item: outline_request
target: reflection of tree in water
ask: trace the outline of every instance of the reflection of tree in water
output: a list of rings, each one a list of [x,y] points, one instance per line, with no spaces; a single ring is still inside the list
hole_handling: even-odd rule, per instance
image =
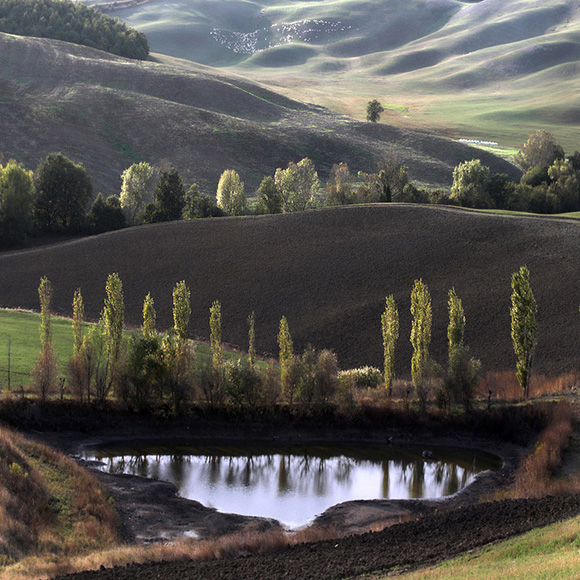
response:
[[[335,494],[339,488],[350,489],[361,480],[368,494],[369,477],[378,477],[374,493],[381,490],[383,498],[394,497],[419,498],[453,494],[466,485],[477,470],[475,465],[470,469],[469,461],[458,464],[451,461],[424,462],[416,453],[408,451],[395,453],[396,459],[387,460],[378,453],[375,460],[371,452],[352,454],[356,457],[339,456],[321,447],[319,456],[305,453],[264,453],[254,456],[234,452],[226,455],[192,455],[176,453],[169,455],[139,454],[105,458],[106,468],[111,473],[131,473],[142,476],[172,481],[181,488],[197,489],[208,486],[219,494],[220,486],[240,490],[258,490],[266,496],[269,492],[281,498],[290,494],[303,497],[324,497]],[[363,476],[356,472],[357,467],[362,469]]]

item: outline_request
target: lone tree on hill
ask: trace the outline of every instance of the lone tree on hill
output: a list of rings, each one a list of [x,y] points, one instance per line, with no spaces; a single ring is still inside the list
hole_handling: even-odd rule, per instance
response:
[[[375,123],[379,121],[381,113],[383,113],[384,109],[380,102],[376,100],[373,100],[368,102],[366,110],[367,116],[366,114],[367,121]]]
[[[522,266],[519,271],[513,274],[511,284],[512,288],[511,303],[511,335],[514,349],[517,359],[516,374],[526,399],[529,397],[529,387],[531,375],[533,352],[537,342],[537,325],[536,321],[537,305],[530,285],[529,272],[527,266]]]

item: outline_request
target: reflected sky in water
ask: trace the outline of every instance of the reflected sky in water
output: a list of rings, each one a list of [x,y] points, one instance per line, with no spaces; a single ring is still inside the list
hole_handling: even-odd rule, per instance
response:
[[[334,446],[324,445],[269,447],[262,445],[201,445],[162,447],[156,446],[104,448],[88,450],[84,454],[87,459],[97,459],[104,463],[101,469],[113,473],[125,473],[174,482],[179,488],[181,495],[226,512],[275,518],[290,527],[302,525],[335,504],[354,499],[390,499],[433,498],[450,495],[472,482],[478,471],[501,466],[496,459],[480,452],[435,450],[435,460],[426,462],[421,457],[421,448],[406,448],[387,446]]]

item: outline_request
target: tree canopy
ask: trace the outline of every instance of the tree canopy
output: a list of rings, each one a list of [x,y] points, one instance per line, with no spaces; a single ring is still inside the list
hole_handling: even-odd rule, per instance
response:
[[[369,101],[367,105],[366,111],[367,115],[366,114],[367,121],[374,122],[378,122],[380,118],[381,113],[383,113],[384,109],[380,102],[376,100]]]
[[[80,230],[84,223],[86,206],[93,194],[91,179],[82,164],[73,162],[61,153],[51,153],[39,164],[34,175],[34,182],[36,190],[36,195],[34,203],[34,218],[36,226],[41,233],[53,233],[72,232]]]
[[[69,0],[0,0],[0,31],[13,34],[49,38],[75,43],[102,50],[121,56],[145,61],[149,54],[148,40],[144,34],[128,27],[118,19],[107,16],[95,9],[87,6],[82,3]]]

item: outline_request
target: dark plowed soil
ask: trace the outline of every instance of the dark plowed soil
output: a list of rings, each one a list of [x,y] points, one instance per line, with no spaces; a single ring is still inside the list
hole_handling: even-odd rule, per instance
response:
[[[532,217],[507,217],[439,207],[389,205],[385,204],[255,218],[209,219],[140,227],[50,247],[0,254],[0,271],[5,272],[0,289],[0,306],[38,309],[38,283],[44,274],[53,282],[53,311],[70,314],[74,290],[81,286],[87,317],[98,318],[103,306],[107,274],[118,271],[124,286],[126,323],[141,325],[143,300],[149,291],[154,299],[160,331],[172,326],[171,297],[174,284],[184,279],[191,290],[190,336],[209,339],[209,309],[214,299],[222,302],[223,340],[247,350],[247,315],[255,310],[257,349],[277,356],[277,331],[282,314],[288,319],[296,351],[300,351],[309,343],[318,349],[328,348],[337,353],[340,366],[383,365],[380,320],[387,295],[394,294],[400,313],[400,337],[397,347],[397,375],[410,375],[410,293],[415,279],[422,278],[430,289],[433,305],[432,357],[443,365],[447,358],[448,290],[454,286],[463,303],[467,320],[465,340],[475,357],[482,360],[485,370],[504,370],[516,366],[510,335],[511,274],[526,263],[531,273],[531,282],[538,305],[538,342],[533,365],[536,373],[559,373],[580,367],[578,345],[578,305],[580,301],[580,221]]]
[[[564,519],[580,514],[580,496],[563,497],[549,497],[537,500],[510,500],[439,512],[412,522],[396,525],[381,532],[354,536],[338,540],[294,546],[272,554],[214,561],[147,564],[76,574],[67,577],[82,580],[108,580],[141,579],[172,580],[178,578],[184,580],[254,580],[259,579],[312,580],[350,577],[382,570],[388,570],[396,566],[414,568],[435,563],[494,541],[501,540]]]

